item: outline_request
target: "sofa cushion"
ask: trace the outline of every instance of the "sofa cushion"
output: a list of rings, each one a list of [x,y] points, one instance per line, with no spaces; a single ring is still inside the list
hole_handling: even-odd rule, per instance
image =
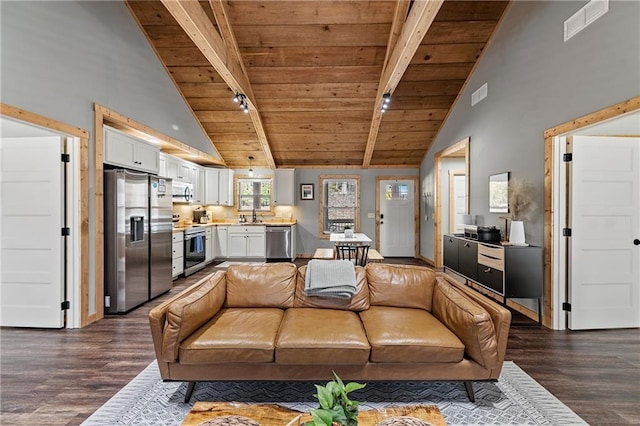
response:
[[[357,313],[344,310],[305,308],[291,308],[286,311],[276,341],[276,362],[280,364],[312,364],[327,365],[350,364],[366,364],[369,358],[370,347],[363,327]]]
[[[433,290],[435,283],[435,272],[427,267],[376,263],[370,263],[366,265],[367,279],[369,284],[370,302],[371,306],[389,306],[424,309],[430,312]]]
[[[494,325],[489,314],[482,306],[468,298],[461,292],[443,278],[438,277],[433,297],[433,314],[458,336],[465,346],[465,353],[471,358],[487,369],[495,368],[500,362]]]
[[[182,341],[214,316],[222,306],[225,300],[226,288],[225,278],[223,273],[218,272],[210,275],[202,280],[201,285],[189,293],[174,302],[168,307],[162,339],[162,346],[163,362],[173,362],[177,361],[179,345]]]
[[[297,268],[293,263],[271,263],[260,265],[233,265],[228,268],[226,273],[227,281],[227,292],[226,307],[260,307],[287,308],[293,306]]]
[[[215,317],[182,343],[179,354],[181,363],[186,364],[244,363],[257,363],[274,362],[274,348],[276,336],[283,317],[284,311],[276,308],[224,308]]]
[[[463,359],[464,351],[464,344],[446,327],[429,312],[419,309],[377,306],[373,306],[367,311],[359,312],[371,346],[370,361],[382,363],[407,362],[427,363],[432,362],[458,362]]]
[[[348,299],[333,298],[329,297],[307,296],[304,291],[305,285],[305,278],[307,270],[306,264],[298,269],[296,290],[295,293],[294,307],[304,307],[321,308],[336,309],[358,311],[368,309],[369,305],[369,291],[366,279],[366,273],[363,267],[355,266],[356,284],[356,291],[352,298]]]

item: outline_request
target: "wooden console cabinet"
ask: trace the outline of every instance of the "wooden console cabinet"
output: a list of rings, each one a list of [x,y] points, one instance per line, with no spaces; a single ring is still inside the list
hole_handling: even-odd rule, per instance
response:
[[[454,235],[444,235],[444,267],[458,274],[503,297],[503,302],[506,306],[507,298],[535,298],[538,302],[538,320],[541,321],[541,301],[543,294],[543,256],[541,247],[500,245],[481,242]]]

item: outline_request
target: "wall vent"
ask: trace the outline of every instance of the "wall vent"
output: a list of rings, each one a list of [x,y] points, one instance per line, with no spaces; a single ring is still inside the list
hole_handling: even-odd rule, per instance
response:
[[[485,98],[486,98],[488,91],[488,86],[486,82],[484,85],[483,85],[471,95],[471,106],[473,106]]]
[[[591,0],[584,6],[568,19],[564,23],[564,40],[565,42],[592,23],[607,12],[609,7],[609,0]]]

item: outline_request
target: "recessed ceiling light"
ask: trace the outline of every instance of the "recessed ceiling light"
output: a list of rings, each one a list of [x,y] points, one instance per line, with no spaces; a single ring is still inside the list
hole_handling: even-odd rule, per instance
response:
[[[174,124],[171,126],[173,130],[177,131],[179,130],[179,126],[176,124]]]

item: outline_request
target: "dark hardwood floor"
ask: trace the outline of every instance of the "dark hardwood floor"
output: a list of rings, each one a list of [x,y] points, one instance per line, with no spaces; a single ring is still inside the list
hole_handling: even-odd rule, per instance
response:
[[[1,402],[0,425],[78,425],[139,373],[155,358],[147,320],[148,311],[154,306],[212,271],[214,267],[210,266],[196,274],[175,281],[171,292],[123,316],[111,316],[78,330],[51,330],[4,328],[0,330],[0,396]],[[567,331],[554,331],[539,327],[533,321],[516,314],[510,334],[506,359],[513,361],[591,425],[640,424],[640,331],[635,329],[571,332]],[[415,259],[387,259],[388,262],[422,264]],[[296,264],[304,264],[307,260],[298,260]]]

